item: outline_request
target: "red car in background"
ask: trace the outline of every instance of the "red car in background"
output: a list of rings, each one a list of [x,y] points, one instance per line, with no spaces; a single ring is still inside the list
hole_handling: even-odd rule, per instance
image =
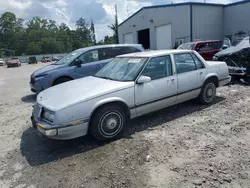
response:
[[[222,41],[218,40],[208,40],[206,41],[200,41],[185,43],[180,45],[177,49],[181,49],[194,50],[198,52],[205,60],[212,60],[214,55],[221,50],[222,46]]]
[[[51,62],[51,61],[50,57],[42,57],[41,61],[44,63]]]
[[[21,66],[21,63],[18,58],[12,58],[6,62],[8,68],[13,67],[17,67]]]

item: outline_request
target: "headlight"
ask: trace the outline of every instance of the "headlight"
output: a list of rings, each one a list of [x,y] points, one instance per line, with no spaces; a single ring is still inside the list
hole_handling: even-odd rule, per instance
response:
[[[217,56],[213,56],[213,60],[216,61],[218,61],[218,57]]]
[[[54,119],[54,114],[55,116],[54,112],[49,111],[45,109],[44,110],[42,114],[42,117],[43,119],[53,123]]]

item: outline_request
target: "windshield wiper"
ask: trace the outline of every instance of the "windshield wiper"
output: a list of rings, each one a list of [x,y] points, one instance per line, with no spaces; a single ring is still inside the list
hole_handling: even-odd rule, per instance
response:
[[[96,77],[105,79],[117,81],[118,80],[105,76],[96,76]]]

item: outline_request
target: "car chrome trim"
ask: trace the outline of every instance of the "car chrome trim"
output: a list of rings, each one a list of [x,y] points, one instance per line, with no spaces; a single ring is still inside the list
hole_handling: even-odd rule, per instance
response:
[[[197,88],[190,90],[180,93],[178,93],[174,95],[169,96],[157,99],[155,99],[151,101],[141,104],[130,107],[130,110],[134,108],[140,107],[146,105],[153,103],[158,102],[162,100],[163,100],[177,96],[187,93],[200,89],[202,88],[200,87],[198,88]]]

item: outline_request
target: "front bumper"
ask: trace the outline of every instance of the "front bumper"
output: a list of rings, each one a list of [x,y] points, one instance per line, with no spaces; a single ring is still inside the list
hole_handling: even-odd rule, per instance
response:
[[[20,65],[17,63],[10,63],[12,64],[7,64],[7,67],[18,67]]]
[[[84,136],[87,134],[88,130],[88,120],[84,120],[80,121],[83,123],[75,125],[71,124],[67,125],[51,125],[43,121],[37,120],[33,115],[31,116],[32,126],[44,135],[50,138],[60,140],[66,140],[75,138],[79,137]]]

